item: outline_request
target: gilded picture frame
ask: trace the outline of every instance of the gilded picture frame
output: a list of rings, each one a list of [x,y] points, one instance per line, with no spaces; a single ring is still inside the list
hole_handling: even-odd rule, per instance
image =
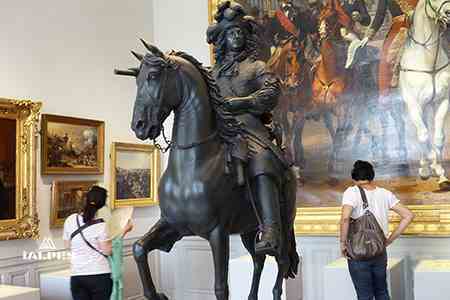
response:
[[[128,206],[152,206],[158,204],[158,199],[157,192],[160,174],[161,170],[160,165],[160,152],[155,146],[129,143],[113,142],[111,148],[111,167],[110,202],[112,208]]]
[[[16,122],[15,147],[15,217],[13,218],[0,220],[0,240],[27,239],[35,239],[39,238],[39,221],[36,203],[36,157],[38,125],[40,110],[43,103],[29,100],[10,99],[0,98],[0,119],[14,120]]]
[[[383,170],[383,161],[377,167],[384,172],[381,177],[376,183],[395,192],[399,197],[413,212],[416,216],[413,223],[407,229],[404,235],[425,236],[450,236],[450,202],[442,200],[447,192],[438,190],[435,183],[430,180],[424,181],[411,175],[412,172],[406,170],[416,170],[418,163],[414,157],[410,161],[398,163],[405,172],[397,178],[396,169],[392,168],[392,174],[389,166]],[[331,181],[323,183],[328,190],[327,198],[334,197],[333,201],[320,200],[320,193],[309,195],[317,200],[317,207],[311,202],[304,206],[298,204],[295,224],[296,234],[304,236],[334,236],[338,235],[341,208],[338,206],[341,200],[343,190],[352,184],[350,178],[350,172],[346,172],[348,177],[339,186]],[[247,10],[257,2],[259,6],[258,9],[266,14],[268,18],[275,18],[276,5],[284,1],[264,0],[259,1],[247,0],[239,1]],[[378,32],[371,45],[380,48],[383,42],[391,21]],[[209,23],[214,22],[214,13],[220,0],[208,0]],[[392,213],[390,225],[391,229],[398,225],[400,218]],[[407,146],[414,145],[415,135],[410,133],[407,137]],[[304,191],[304,186],[299,183],[298,203],[302,202],[301,196]],[[372,18],[376,6],[376,1],[369,7]],[[214,61],[211,48],[211,62],[213,65]],[[423,185],[427,185],[426,189],[420,189]],[[319,141],[310,139],[313,144]],[[397,183],[403,179],[402,185]],[[328,202],[332,204],[327,206]]]
[[[50,219],[50,228],[59,228],[63,227],[65,219],[72,214],[81,212],[86,200],[86,195],[92,186],[97,184],[97,181],[63,181],[55,180],[52,184],[52,195]]]
[[[42,115],[41,130],[42,134],[41,145],[41,175],[62,174],[104,174],[104,131],[105,123],[102,121],[47,114]]]

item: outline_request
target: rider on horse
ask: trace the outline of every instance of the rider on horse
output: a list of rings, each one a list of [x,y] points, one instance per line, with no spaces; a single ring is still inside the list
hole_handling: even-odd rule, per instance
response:
[[[209,43],[214,45],[216,63],[213,68],[212,74],[220,88],[221,95],[226,99],[225,108],[233,117],[238,125],[238,133],[231,139],[230,152],[235,170],[238,174],[238,178],[245,176],[249,193],[258,207],[256,214],[260,213],[262,217],[261,239],[255,244],[255,249],[258,254],[278,254],[281,236],[280,203],[274,195],[281,195],[281,178],[288,166],[279,147],[272,143],[273,135],[266,125],[271,120],[267,117],[278,103],[278,98],[281,92],[280,82],[275,75],[267,71],[265,63],[258,60],[258,47],[257,24],[251,17],[247,15],[239,4],[227,1],[219,5],[215,18],[217,22],[209,27],[207,33],[207,39]]]
[[[382,25],[387,14],[388,9],[392,17],[392,24],[384,41],[380,61],[378,80],[379,84],[379,90],[381,98],[385,102],[388,98],[392,87],[397,87],[398,78],[400,53],[407,36],[407,30],[409,26],[409,17],[417,4],[417,0],[380,0],[378,3],[377,11],[370,28],[368,30],[366,35],[369,39],[373,38]]]

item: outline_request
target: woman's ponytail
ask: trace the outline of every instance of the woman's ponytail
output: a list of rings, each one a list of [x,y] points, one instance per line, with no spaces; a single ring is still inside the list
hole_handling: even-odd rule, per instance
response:
[[[94,218],[97,211],[105,205],[106,201],[107,193],[106,189],[103,188],[98,186],[93,186],[89,191],[87,194],[86,201],[85,205],[83,209],[83,219],[84,223],[88,223],[92,221]]]

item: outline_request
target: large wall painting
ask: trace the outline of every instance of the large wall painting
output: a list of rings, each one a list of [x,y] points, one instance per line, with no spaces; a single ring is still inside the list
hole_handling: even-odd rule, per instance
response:
[[[297,230],[299,234],[337,234],[341,198],[343,191],[351,184],[350,173],[353,162],[358,159],[371,161],[376,167],[376,184],[394,191],[402,201],[416,212],[416,221],[409,229],[408,234],[450,235],[450,183],[447,178],[450,167],[450,124],[447,120],[450,70],[448,58],[450,35],[444,23],[449,22],[445,12],[450,11],[450,4],[437,0],[432,3],[438,7],[443,4],[439,15],[428,16],[425,7],[425,0],[396,0],[393,10],[375,17],[379,0],[323,0],[302,0],[288,1],[266,0],[238,1],[261,25],[261,57],[272,71],[278,74],[283,84],[283,93],[273,118],[282,126],[286,153],[293,162],[298,178],[298,207]],[[214,21],[213,14],[219,1],[209,0],[210,23]]]

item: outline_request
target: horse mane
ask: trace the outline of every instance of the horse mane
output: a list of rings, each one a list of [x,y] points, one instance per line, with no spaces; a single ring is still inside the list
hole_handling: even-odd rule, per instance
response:
[[[206,84],[208,90],[209,100],[215,113],[219,131],[219,135],[224,141],[228,141],[237,134],[238,127],[238,123],[231,113],[224,109],[224,105],[223,105],[225,101],[220,92],[220,89],[212,75],[210,70],[205,67],[195,58],[189,54],[182,51],[173,51],[168,54],[170,55],[177,56],[187,61],[193,65],[200,73],[202,77]]]

